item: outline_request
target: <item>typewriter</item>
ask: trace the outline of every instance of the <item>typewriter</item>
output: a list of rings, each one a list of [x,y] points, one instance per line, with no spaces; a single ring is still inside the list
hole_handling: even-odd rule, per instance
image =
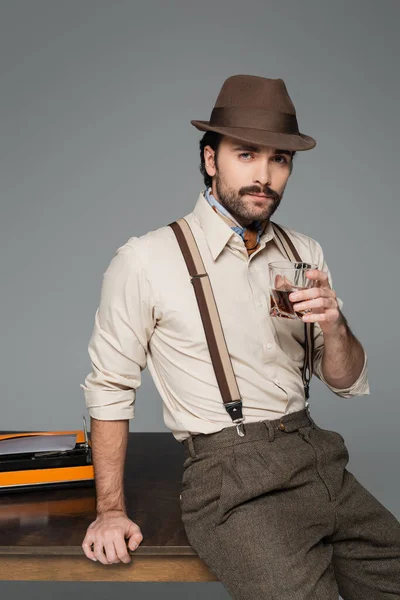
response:
[[[42,488],[54,488],[93,485],[94,481],[94,472],[91,447],[87,432],[86,420],[83,415],[83,430],[15,433],[0,434],[0,492],[24,491]]]

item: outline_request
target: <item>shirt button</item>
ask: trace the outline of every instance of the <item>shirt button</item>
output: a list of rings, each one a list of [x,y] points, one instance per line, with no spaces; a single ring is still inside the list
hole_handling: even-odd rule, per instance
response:
[[[267,348],[270,349],[272,348],[272,343],[267,343]]]

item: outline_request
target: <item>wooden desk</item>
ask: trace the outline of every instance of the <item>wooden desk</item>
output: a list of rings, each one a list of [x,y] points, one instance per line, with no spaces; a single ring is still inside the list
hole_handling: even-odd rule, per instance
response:
[[[183,446],[173,438],[172,433],[130,433],[125,468],[125,491],[128,516],[140,526],[144,538],[138,549],[130,553],[132,559],[130,564],[105,565],[90,560],[85,555],[81,546],[88,526],[95,518],[95,486],[27,491],[0,492],[0,580],[104,581],[177,582],[191,581],[196,582],[217,581],[214,575],[191,547],[187,539],[181,519],[180,501],[179,496],[185,455]]]

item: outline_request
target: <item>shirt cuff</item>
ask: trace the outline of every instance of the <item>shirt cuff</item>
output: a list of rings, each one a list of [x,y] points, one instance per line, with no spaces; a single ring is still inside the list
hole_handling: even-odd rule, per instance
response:
[[[364,350],[364,363],[362,371],[356,381],[348,388],[337,388],[330,385],[325,379],[322,373],[321,362],[322,364],[322,353],[320,359],[315,367],[315,373],[319,378],[332,392],[341,397],[346,398],[350,398],[354,396],[370,395],[370,390],[368,378],[367,356]]]
[[[86,407],[90,416],[99,420],[124,420],[134,418],[134,410],[135,390],[117,391],[103,391],[90,390],[83,384],[79,385],[84,391]]]

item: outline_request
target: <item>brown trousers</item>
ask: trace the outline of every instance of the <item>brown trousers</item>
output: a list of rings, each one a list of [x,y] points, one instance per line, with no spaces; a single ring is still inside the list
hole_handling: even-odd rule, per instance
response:
[[[400,523],[377,499],[368,492],[346,468],[349,456],[344,440],[337,432],[320,429],[303,409],[274,421],[263,421],[245,425],[246,435],[239,438],[235,425],[213,434],[191,436],[183,442],[186,454],[181,493],[182,520],[190,544],[235,600],[338,600],[339,592],[344,600],[400,600]]]

